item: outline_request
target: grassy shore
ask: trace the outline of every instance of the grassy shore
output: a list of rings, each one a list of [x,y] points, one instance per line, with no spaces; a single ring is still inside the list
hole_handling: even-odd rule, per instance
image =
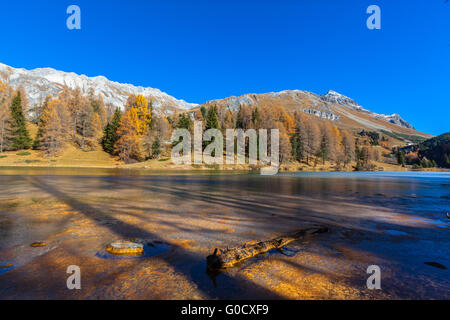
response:
[[[148,170],[172,170],[181,171],[185,170],[242,171],[259,171],[260,167],[249,165],[178,165],[173,163],[169,157],[163,157],[132,164],[127,164],[108,154],[101,150],[93,151],[84,151],[72,146],[68,146],[62,154],[56,157],[44,157],[41,152],[33,150],[19,151],[9,151],[0,154],[0,167],[10,167],[75,168],[100,168],[109,169],[114,168]],[[309,172],[354,171],[355,162],[345,167],[338,168],[328,161],[324,164],[320,163],[316,165],[308,165],[304,163],[290,162],[291,163],[281,164],[280,172],[299,172],[297,171]],[[409,171],[413,169],[383,162],[374,161],[373,163],[376,167],[376,171]],[[420,169],[420,171],[450,171],[445,169],[431,168],[426,169]]]

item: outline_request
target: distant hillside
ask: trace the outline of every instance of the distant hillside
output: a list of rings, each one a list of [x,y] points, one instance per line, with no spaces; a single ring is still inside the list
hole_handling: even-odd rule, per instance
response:
[[[418,153],[420,158],[426,158],[429,160],[433,160],[441,167],[450,168],[450,132],[438,136],[430,139],[429,139],[419,144],[418,147],[419,152]]]

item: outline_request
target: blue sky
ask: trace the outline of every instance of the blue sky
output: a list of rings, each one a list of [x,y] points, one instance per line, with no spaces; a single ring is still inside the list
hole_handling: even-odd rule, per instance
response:
[[[176,97],[191,102],[201,103],[212,99],[247,93],[260,93],[290,89],[308,90],[320,94],[332,89],[349,96],[365,107],[379,113],[399,113],[419,130],[434,134],[450,131],[450,4],[442,0],[405,1],[355,0],[240,1],[200,0],[171,1],[129,0],[84,0],[30,1],[17,0],[0,2],[0,27],[1,39],[0,62],[16,67],[32,68],[48,67],[90,76],[103,75],[111,80],[158,88]],[[66,9],[72,3],[81,7],[82,29],[69,31],[66,27]],[[368,30],[366,8],[374,3],[381,8],[381,30]]]

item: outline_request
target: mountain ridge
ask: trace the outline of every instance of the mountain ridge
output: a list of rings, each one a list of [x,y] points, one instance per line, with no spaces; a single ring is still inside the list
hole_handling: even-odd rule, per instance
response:
[[[130,94],[141,94],[150,98],[154,107],[163,111],[169,114],[181,110],[186,110],[198,105],[177,99],[158,89],[148,87],[136,86],[129,84],[112,81],[103,76],[89,77],[83,74],[79,75],[73,72],[67,72],[61,71],[51,68],[38,68],[30,70],[22,68],[16,68],[0,63],[0,80],[4,81],[16,89],[20,84],[25,88],[31,104],[37,104],[42,102],[48,94],[57,95],[65,86],[72,89],[80,89],[83,94],[88,94],[89,90],[93,89],[95,94],[101,94],[106,104],[110,104],[114,107],[124,108],[123,107]]]
[[[217,105],[236,112],[240,107],[247,106],[255,107],[262,106],[282,106],[291,111],[298,111],[312,115],[322,119],[333,121],[340,127],[345,129],[360,130],[368,130],[394,132],[406,135],[416,135],[424,137],[430,137],[430,135],[416,131],[412,125],[395,113],[389,115],[376,113],[364,108],[352,99],[330,89],[327,94],[322,95],[302,90],[283,90],[283,91],[260,94],[253,93],[212,100],[206,102],[202,106],[208,107],[212,105]]]
[[[31,104],[37,104],[42,102],[48,94],[56,95],[66,87],[73,89],[80,89],[83,94],[87,94],[91,89],[96,94],[101,94],[106,104],[113,107],[123,108],[130,94],[141,94],[149,98],[156,110],[163,114],[167,115],[178,112],[188,111],[202,105],[223,104],[228,108],[235,111],[242,105],[249,105],[256,106],[262,102],[275,105],[280,105],[332,121],[357,123],[350,126],[380,130],[395,131],[399,130],[403,133],[416,132],[413,126],[396,113],[388,115],[375,113],[362,107],[354,100],[333,90],[329,90],[326,94],[318,94],[302,90],[284,90],[277,92],[271,92],[259,94],[249,93],[243,95],[211,100],[201,104],[190,103],[180,99],[175,98],[156,88],[146,87],[112,81],[103,76],[89,77],[83,74],[79,75],[73,72],[66,72],[47,67],[29,70],[22,68],[16,68],[0,63],[0,79],[15,88],[23,86],[26,91]],[[391,124],[397,126],[392,128]]]

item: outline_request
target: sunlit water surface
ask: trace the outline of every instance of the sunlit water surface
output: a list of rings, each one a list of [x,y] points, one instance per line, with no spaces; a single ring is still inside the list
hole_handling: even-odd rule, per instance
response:
[[[450,298],[449,220],[445,214],[450,211],[450,173],[395,173],[288,173],[270,177],[253,174],[222,174],[207,172],[157,172],[111,169],[0,169],[0,298],[75,298],[121,298],[146,299],[197,298],[201,299],[226,298]],[[305,242],[294,243],[284,250],[251,259],[231,270],[215,274],[206,271],[206,257],[216,247],[234,246],[250,240],[265,239],[293,230],[311,222],[329,226],[330,233]],[[111,240],[133,238],[159,244],[147,246],[147,252],[142,258],[122,259],[109,257],[104,248]],[[67,292],[65,267],[77,263],[85,272],[83,292]],[[366,288],[366,268],[371,264],[380,265],[382,272],[382,291],[374,292]],[[288,290],[284,285],[303,276],[322,276],[315,289],[301,288],[306,282],[299,282]],[[276,275],[261,267],[266,263],[285,264],[285,277]],[[349,293],[344,289],[335,292],[331,284],[338,283],[355,290]],[[48,245],[42,248],[30,248],[33,241],[47,241]]]

